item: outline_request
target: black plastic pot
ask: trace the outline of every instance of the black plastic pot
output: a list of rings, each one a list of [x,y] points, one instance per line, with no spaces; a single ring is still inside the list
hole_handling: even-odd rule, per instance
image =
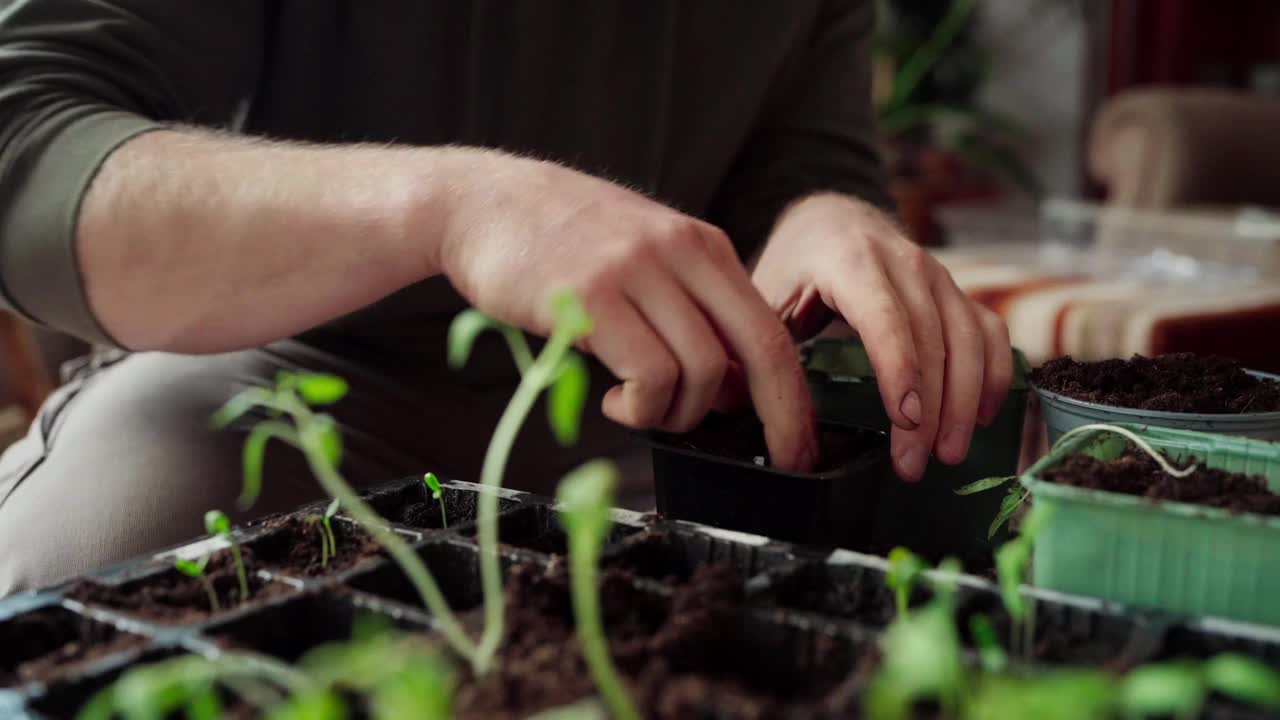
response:
[[[905,484],[892,475],[886,478],[879,494],[873,538],[874,547],[882,549],[900,545],[935,560],[949,555],[966,559],[990,555],[992,548],[1007,539],[1005,527],[993,538],[987,538],[990,522],[997,515],[1003,494],[996,492],[959,496],[953,492],[963,485],[986,477],[1014,475],[1018,469],[1028,390],[1026,379],[1029,367],[1021,352],[1014,350],[1015,377],[1006,401],[991,426],[975,428],[968,457],[961,464],[951,467],[932,459],[921,482]],[[805,347],[805,369],[819,419],[888,431],[890,425],[866,351],[859,340],[820,338]]]
[[[656,434],[647,437],[652,446],[657,511],[663,516],[820,547],[858,547],[870,541],[878,493],[885,475],[892,473],[885,434],[839,423],[820,423],[820,432],[843,436],[863,450],[837,468],[813,474],[784,472],[765,465],[713,454],[689,445],[688,436]],[[711,414],[697,432],[717,430],[720,423],[743,423],[743,419]]]

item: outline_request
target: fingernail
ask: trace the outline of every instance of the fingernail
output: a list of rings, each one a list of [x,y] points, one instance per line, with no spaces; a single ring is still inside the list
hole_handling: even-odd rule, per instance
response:
[[[917,481],[923,476],[927,463],[927,453],[923,447],[913,445],[905,448],[897,457],[899,473],[902,479],[911,482]]]
[[[922,404],[919,395],[915,390],[911,390],[904,397],[900,405],[900,411],[913,425],[913,429],[921,423],[922,419]]]
[[[946,431],[942,436],[939,446],[943,454],[954,463],[961,462],[967,454],[969,442],[969,432],[965,427],[955,426]]]

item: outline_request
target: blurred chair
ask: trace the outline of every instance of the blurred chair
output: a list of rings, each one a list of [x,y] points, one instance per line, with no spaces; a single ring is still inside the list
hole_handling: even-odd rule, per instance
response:
[[[1189,207],[1225,209],[1248,204],[1280,208],[1280,98],[1245,94],[1215,89],[1183,87],[1154,87],[1125,92],[1106,101],[1096,115],[1088,138],[1087,163],[1090,174],[1107,189],[1107,204],[1144,209]]]

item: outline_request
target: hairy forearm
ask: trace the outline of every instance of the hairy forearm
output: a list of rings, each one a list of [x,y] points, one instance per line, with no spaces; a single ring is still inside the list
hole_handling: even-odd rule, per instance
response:
[[[394,291],[439,272],[437,246],[447,224],[449,198],[471,151],[460,149],[322,146],[269,142],[194,130],[148,132],[124,144],[108,158],[82,202],[77,233],[78,260],[91,310],[107,332],[125,347],[191,353],[224,351],[254,346],[289,336],[369,304]]]

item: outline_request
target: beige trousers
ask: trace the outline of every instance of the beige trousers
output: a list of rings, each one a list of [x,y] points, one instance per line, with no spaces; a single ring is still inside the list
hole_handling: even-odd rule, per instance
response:
[[[345,448],[342,470],[352,484],[365,485],[429,471],[454,479],[475,480],[488,437],[514,386],[509,382],[476,382],[439,368],[409,372],[370,368],[291,340],[260,349],[205,357],[149,353],[113,358],[88,369],[50,396],[26,437],[0,456],[0,596],[52,584],[92,569],[200,535],[206,509],[226,510],[236,521],[297,506],[321,495],[296,450],[273,443],[266,455],[264,493],[251,513],[232,513],[241,481],[241,448],[246,430],[212,431],[207,424],[210,414],[233,394],[253,383],[270,383],[279,369],[338,372],[351,382],[351,394],[329,410],[341,424]],[[651,486],[647,452],[629,433],[603,419],[597,410],[605,381],[597,374],[584,423],[582,443],[570,451],[557,447],[546,428],[545,411],[539,408],[526,425],[507,473],[509,487],[551,494],[559,477],[586,458],[606,456],[618,459],[624,474],[622,504],[643,507]]]

